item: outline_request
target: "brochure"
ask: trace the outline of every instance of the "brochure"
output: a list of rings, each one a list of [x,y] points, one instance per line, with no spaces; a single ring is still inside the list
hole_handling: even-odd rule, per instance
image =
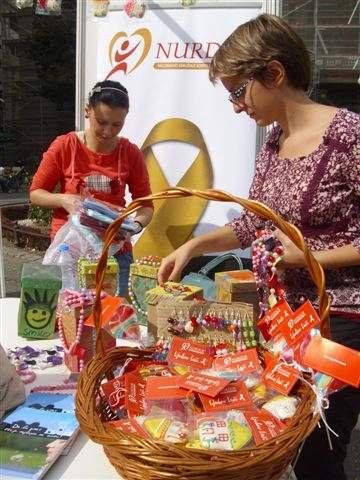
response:
[[[0,423],[0,465],[1,476],[5,476],[26,479],[40,479],[61,454],[68,451],[70,446],[79,430],[79,426],[74,413],[74,396],[70,394],[39,393],[29,394],[24,404],[18,407],[5,417]]]

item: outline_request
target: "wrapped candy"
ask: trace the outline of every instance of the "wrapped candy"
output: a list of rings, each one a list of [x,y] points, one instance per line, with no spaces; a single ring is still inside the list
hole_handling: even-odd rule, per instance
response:
[[[146,8],[145,3],[141,0],[126,0],[124,4],[124,10],[126,14],[130,17],[142,18],[144,16]]]
[[[274,416],[280,420],[284,420],[293,417],[296,411],[297,406],[300,400],[296,397],[293,397],[281,395],[276,395],[261,407],[266,410]]]
[[[109,0],[92,0],[92,9],[94,17],[106,17],[108,13],[109,7]]]
[[[16,8],[21,9],[25,8],[29,8],[33,7],[33,0],[15,0],[15,4]]]
[[[35,13],[39,15],[61,15],[62,0],[37,0]]]
[[[195,428],[191,439],[186,446],[189,448],[199,448],[223,450],[236,450],[240,449],[249,443],[252,439],[252,432],[242,412],[234,410],[226,412],[220,412],[216,414],[201,414],[194,417],[194,424]]]

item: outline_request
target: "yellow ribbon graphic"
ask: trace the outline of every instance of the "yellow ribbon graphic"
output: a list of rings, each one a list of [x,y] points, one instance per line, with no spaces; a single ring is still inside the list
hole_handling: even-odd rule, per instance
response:
[[[152,146],[162,141],[174,141],[188,143],[198,148],[199,152],[193,163],[184,174],[176,186],[202,190],[212,187],[213,177],[212,166],[206,145],[201,132],[195,124],[182,118],[170,118],[160,122],[153,127],[142,147],[150,178],[151,188],[153,193],[169,188],[170,186],[152,150]],[[189,197],[172,200],[164,200],[155,202],[155,211],[152,221],[134,247],[134,253],[136,257],[151,254],[163,257],[169,254],[176,248],[191,238],[193,231],[199,222],[209,201],[195,197]],[[173,161],[182,161],[177,158]]]

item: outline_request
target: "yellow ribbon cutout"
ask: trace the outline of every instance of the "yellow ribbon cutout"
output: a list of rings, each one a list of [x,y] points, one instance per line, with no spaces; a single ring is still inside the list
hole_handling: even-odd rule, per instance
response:
[[[162,141],[174,141],[192,144],[199,149],[199,153],[192,164],[184,174],[176,186],[204,190],[212,187],[213,179],[212,167],[208,151],[202,133],[194,123],[181,118],[170,118],[160,122],[154,126],[143,144],[142,148],[150,178],[150,183],[153,194],[170,187],[170,186],[152,150],[152,146]],[[139,257],[150,254],[164,257],[191,238],[193,231],[198,224],[208,204],[208,200],[195,197],[156,201],[153,219],[134,246],[134,256]],[[182,161],[175,157],[174,161]]]

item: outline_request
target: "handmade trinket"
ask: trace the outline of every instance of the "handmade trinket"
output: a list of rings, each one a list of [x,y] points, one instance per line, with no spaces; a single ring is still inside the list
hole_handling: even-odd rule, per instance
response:
[[[92,289],[96,289],[96,275],[97,263],[91,262],[84,258],[80,258],[78,264],[78,279],[80,288]],[[115,258],[110,257],[107,262],[106,270],[102,287],[102,290],[110,295],[116,296],[118,287],[118,277],[119,267],[117,262]]]
[[[254,274],[249,270],[235,270],[237,271],[217,272],[215,274],[215,278],[217,301],[225,303],[239,302],[250,303],[257,306],[258,302],[258,296],[256,290],[256,286]]]
[[[158,285],[157,276],[161,261],[160,257],[150,255],[136,259],[134,263],[130,265],[130,273],[129,277],[128,290],[131,302],[137,313],[138,323],[141,325],[147,325],[147,305],[145,297],[147,291],[152,289]]]
[[[144,16],[146,8],[144,1],[140,0],[126,0],[124,4],[124,10],[126,14],[130,17],[142,18]]]

